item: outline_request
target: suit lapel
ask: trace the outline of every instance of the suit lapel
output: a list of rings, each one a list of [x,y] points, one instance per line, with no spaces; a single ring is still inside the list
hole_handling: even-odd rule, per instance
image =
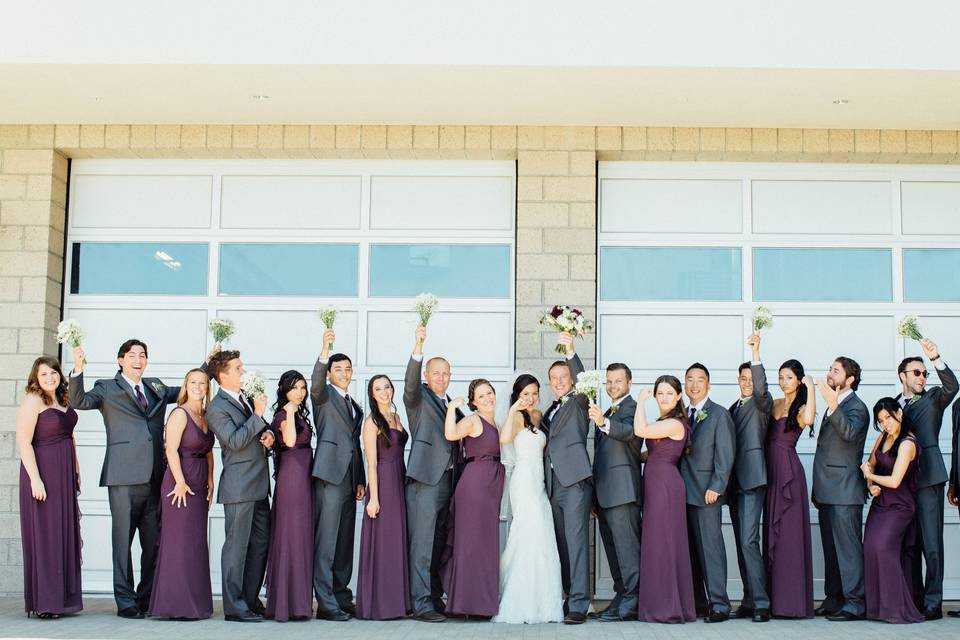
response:
[[[147,415],[139,401],[137,399],[134,390],[126,381],[119,372],[115,376],[115,382],[126,394],[130,399],[136,408],[145,416]]]
[[[241,412],[241,415],[245,417],[246,416],[246,412],[240,403],[233,398],[228,394],[221,388],[218,392],[218,396],[223,398],[232,406]]]
[[[334,403],[335,408],[342,417],[344,422],[350,428],[351,434],[354,427],[354,420],[351,419],[348,413],[344,396],[341,394],[339,389],[333,385],[328,383],[328,393]],[[356,410],[356,406],[354,406],[355,412],[355,416],[358,412]]]

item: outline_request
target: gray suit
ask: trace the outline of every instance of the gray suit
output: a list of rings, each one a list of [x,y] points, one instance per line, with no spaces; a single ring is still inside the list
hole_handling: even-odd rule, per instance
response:
[[[252,406],[244,407],[220,388],[207,409],[207,424],[216,436],[221,448],[222,470],[219,483],[217,501],[224,506],[225,537],[221,553],[223,607],[225,615],[242,616],[263,609],[258,595],[264,579],[269,543],[269,470],[267,460],[267,452],[259,442],[260,435],[269,428],[263,418],[252,412]]]
[[[159,533],[159,490],[163,472],[163,434],[166,405],[176,401],[181,387],[167,387],[158,378],[142,378],[141,388],[149,406],[145,411],[136,398],[134,390],[118,372],[113,379],[98,380],[89,392],[85,391],[83,373],[69,377],[68,390],[70,405],[77,410],[100,410],[106,430],[107,442],[99,484],[108,488],[112,527],[111,533],[114,594],[118,610],[137,607],[144,611],[148,608],[153,582]],[[133,586],[133,565],[130,549],[135,533],[139,533],[141,549],[141,577],[139,585]]]
[[[415,614],[442,609],[443,590],[439,573],[440,556],[446,543],[448,507],[456,476],[460,444],[446,440],[444,433],[446,410],[443,402],[421,380],[423,361],[411,357],[406,368],[403,400],[409,424],[411,446],[407,466],[407,484],[405,492],[409,553],[408,560],[411,603]],[[458,409],[457,417],[462,419],[462,414]]]
[[[766,374],[762,364],[751,366],[753,393],[751,397],[734,403],[730,409],[736,432],[736,455],[727,498],[736,541],[739,569],[744,588],[742,606],[748,609],[769,609],[770,603],[766,588],[766,570],[760,547],[760,535],[761,517],[765,501],[767,480],[764,447],[773,401],[767,387]]]
[[[614,413],[609,408],[605,414],[610,424],[609,435],[596,428],[593,473],[600,534],[613,579],[616,596],[610,605],[610,610],[618,613],[624,619],[636,616],[639,579],[640,511],[642,501],[640,457],[643,441],[634,435],[633,422],[638,403],[627,394],[619,403]]]
[[[352,576],[355,526],[357,506],[356,495],[357,487],[366,483],[360,443],[360,433],[363,420],[363,412],[355,401],[346,399],[337,388],[327,382],[327,363],[318,359],[313,371],[311,383],[311,398],[317,435],[317,441],[312,470],[313,481],[314,551],[313,587],[320,611],[330,612],[349,607],[354,600],[348,585]]]
[[[695,600],[697,609],[701,611],[711,608],[715,611],[729,613],[730,605],[726,590],[727,572],[726,555],[721,526],[722,506],[735,459],[735,428],[729,412],[723,407],[707,399],[702,410],[707,414],[701,422],[691,419],[692,433],[690,453],[681,458],[681,473],[686,488],[687,517]],[[708,489],[721,494],[716,503],[706,505],[705,494]]]
[[[590,604],[589,527],[592,500],[592,469],[587,448],[589,422],[587,397],[571,391],[564,401],[558,400],[544,416],[547,438],[544,457],[546,490],[551,503],[561,565],[562,582],[569,612],[586,614]],[[568,361],[573,379],[584,370],[579,356],[575,355]]]
[[[855,393],[850,393],[829,416],[825,415],[821,423],[814,460],[812,500],[820,512],[820,529],[825,565],[825,599],[822,605],[828,610],[842,610],[855,615],[863,615],[865,611],[864,597],[862,535],[862,512],[866,497],[866,484],[860,469],[870,417],[867,407]]]
[[[958,382],[956,376],[947,366],[937,372],[943,386],[927,388],[923,394],[907,404],[904,410],[904,422],[915,434],[920,450],[916,517],[920,534],[913,552],[913,573],[914,593],[923,594],[922,601],[917,603],[920,609],[941,609],[944,568],[943,528],[944,520],[944,484],[949,478],[943,460],[943,455],[939,445],[939,439],[944,413],[958,393]],[[925,562],[927,569],[925,582],[923,577],[921,557]]]

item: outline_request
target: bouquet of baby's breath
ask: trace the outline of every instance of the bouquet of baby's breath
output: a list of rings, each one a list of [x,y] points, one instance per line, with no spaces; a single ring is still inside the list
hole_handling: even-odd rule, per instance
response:
[[[759,305],[754,310],[752,322],[754,332],[758,332],[765,328],[772,327],[773,323],[773,317],[769,308]]]
[[[215,342],[222,344],[226,342],[235,332],[235,325],[232,320],[224,318],[217,318],[209,322],[208,327],[212,335]]]
[[[251,371],[243,374],[241,378],[241,389],[245,396],[252,398],[257,395],[265,394],[265,380],[263,375],[258,371]]]
[[[65,319],[58,324],[57,335],[57,342],[60,344],[68,344],[75,349],[80,346],[83,338],[83,333],[78,323],[73,319]]]
[[[326,307],[319,309],[319,317],[327,329],[333,329],[336,318],[338,314],[338,310],[333,307]],[[328,346],[328,350],[332,350],[333,346],[332,341]]]
[[[587,370],[578,374],[575,387],[575,391],[579,394],[587,396],[592,403],[596,403],[600,390],[602,377],[600,370]]]
[[[581,337],[593,328],[593,323],[585,318],[581,310],[567,306],[555,305],[550,311],[542,314],[539,323],[543,326],[573,335],[575,337]],[[558,344],[555,349],[557,353],[566,355],[566,347]]]
[[[900,336],[910,339],[918,341],[923,339],[923,336],[919,329],[917,316],[911,315],[907,315],[900,320],[897,325],[897,329]]]
[[[414,309],[419,315],[421,325],[426,327],[429,321],[439,304],[439,300],[434,294],[424,292],[416,296],[415,301]]]

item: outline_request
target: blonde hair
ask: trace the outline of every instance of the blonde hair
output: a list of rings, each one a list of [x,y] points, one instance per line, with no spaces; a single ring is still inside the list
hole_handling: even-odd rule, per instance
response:
[[[206,379],[207,385],[207,390],[205,396],[201,402],[201,415],[205,412],[210,400],[211,393],[210,384],[210,377],[202,368],[193,368],[186,373],[176,401],[177,406],[182,406],[188,401],[188,394],[187,385],[189,377],[196,372],[203,374]]]

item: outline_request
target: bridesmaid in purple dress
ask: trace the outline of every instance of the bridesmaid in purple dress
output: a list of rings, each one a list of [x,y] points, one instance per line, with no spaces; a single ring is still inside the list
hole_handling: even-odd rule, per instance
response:
[[[165,426],[165,449],[167,464],[161,486],[160,522],[161,526],[155,577],[149,605],[149,615],[153,617],[193,620],[210,618],[213,609],[207,536],[207,517],[213,498],[214,478],[213,448],[215,436],[207,427],[205,413],[209,397],[209,378],[202,369],[192,369],[187,373],[177,401],[177,408],[172,411]]]
[[[497,614],[499,605],[499,516],[506,472],[500,461],[499,433],[495,423],[496,395],[491,383],[484,379],[474,379],[468,387],[469,408],[475,412],[457,423],[456,410],[464,405],[463,397],[449,403],[445,424],[445,436],[448,441],[462,441],[465,466],[450,502],[447,548],[444,553],[441,571],[444,589],[448,595],[446,611],[455,614],[491,617]]]
[[[809,427],[811,436],[816,413],[816,397],[812,378],[805,374],[802,364],[792,358],[781,365],[778,376],[784,398],[774,400],[767,440],[766,457],[768,481],[764,515],[764,556],[767,569],[772,616],[780,618],[811,618],[814,614],[812,553],[809,511],[809,498],[805,473],[796,449],[797,443],[803,430]]]
[[[376,374],[369,382],[367,392],[370,415],[364,422],[362,434],[367,467],[367,481],[366,502],[361,533],[357,598],[357,618],[381,620],[404,617],[411,608],[409,599],[406,533],[406,514],[404,492],[406,474],[403,455],[408,436],[400,421],[393,403],[394,388],[389,376]]]
[[[643,475],[643,505],[640,556],[640,583],[638,597],[638,619],[645,622],[682,623],[696,620],[691,562],[689,551],[686,516],[686,492],[677,464],[689,445],[691,433],[682,399],[680,382],[675,376],[663,375],[656,380],[652,390],[643,388],[638,397],[638,405],[634,420],[634,434],[646,440],[648,454]],[[654,396],[659,409],[659,419],[651,425],[647,423],[644,402]]]
[[[73,434],[77,419],[77,412],[67,406],[67,385],[58,361],[50,356],[35,359],[28,377],[26,393],[16,413],[16,439],[21,461],[19,497],[24,579],[25,612],[46,620],[81,611],[81,547],[78,500],[79,486],[79,468]]]
[[[886,397],[878,401],[873,410],[875,423],[881,431],[869,460],[861,468],[873,498],[866,522],[863,541],[864,557],[864,581],[867,618],[892,623],[924,622],[924,617],[915,605],[910,581],[911,563],[904,551],[911,547],[916,532],[913,530],[916,505],[915,497],[918,467],[917,444],[914,436],[902,422],[903,412],[898,402],[892,398]]]
[[[277,621],[308,620],[312,614],[313,545],[313,506],[311,490],[312,436],[307,405],[304,401],[307,395],[307,382],[299,371],[291,370],[284,373],[279,380],[277,397],[271,429],[279,435],[275,444],[275,486],[266,581],[267,587],[266,617]]]

